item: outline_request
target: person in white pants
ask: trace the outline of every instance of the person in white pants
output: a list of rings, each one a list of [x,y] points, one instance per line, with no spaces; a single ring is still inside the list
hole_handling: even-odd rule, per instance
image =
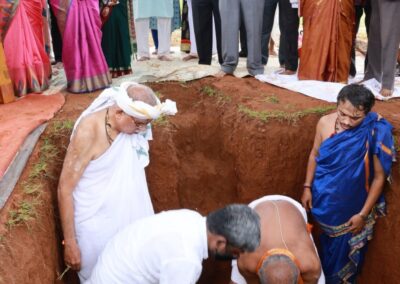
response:
[[[172,61],[168,54],[170,51],[170,44],[171,20],[173,16],[173,0],[134,0],[133,5],[134,16],[136,36],[138,52],[138,61],[150,60],[149,43],[149,25],[150,17],[157,17],[157,25],[159,44],[157,56],[159,60],[168,61]]]

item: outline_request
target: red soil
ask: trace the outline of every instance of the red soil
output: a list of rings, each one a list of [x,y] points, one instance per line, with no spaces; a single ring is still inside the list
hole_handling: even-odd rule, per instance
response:
[[[222,79],[204,79],[188,83],[171,83],[151,84],[152,88],[167,98],[177,101],[179,112],[175,117],[168,118],[167,122],[154,125],[154,140],[151,144],[151,162],[147,170],[149,188],[156,211],[185,207],[197,210],[203,214],[229,203],[236,202],[246,203],[261,196],[269,194],[285,194],[299,200],[301,193],[308,155],[313,142],[315,127],[320,115],[310,114],[291,122],[286,121],[287,114],[312,108],[333,105],[259,82],[251,78],[241,79],[227,77]],[[9,228],[4,225],[0,231],[0,283],[54,283],[54,278],[63,271],[56,197],[56,189],[70,130],[54,131],[51,124],[41,138],[10,200],[0,214],[0,224],[5,224],[9,218],[9,211],[15,209],[21,200],[39,201],[36,217],[21,225]],[[388,205],[388,216],[378,221],[375,237],[370,244],[363,271],[358,283],[396,283],[400,276],[400,260],[391,256],[400,254],[400,205],[399,164],[393,166],[393,183],[385,188]],[[65,107],[56,115],[55,121],[70,119],[75,120],[97,94],[75,95],[67,94]],[[229,283],[229,263],[217,263],[208,260],[199,283]],[[40,158],[40,146],[50,140],[58,146],[59,152],[48,164],[42,175],[32,180],[29,175]],[[378,102],[375,109],[395,126],[395,137],[400,138],[400,101]],[[243,112],[244,109],[258,111],[281,111],[281,119],[274,119],[264,122]],[[42,184],[41,194],[28,195],[22,191],[26,181]],[[210,86],[219,92],[206,94],[200,90],[205,86]],[[68,278],[58,283],[76,283],[72,273],[67,273]]]

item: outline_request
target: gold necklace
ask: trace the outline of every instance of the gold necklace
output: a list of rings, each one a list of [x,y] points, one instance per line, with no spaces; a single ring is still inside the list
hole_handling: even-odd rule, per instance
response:
[[[107,139],[110,145],[113,143],[114,139],[112,139],[109,133],[108,129],[112,129],[112,127],[110,123],[109,122],[109,108],[107,108],[105,118],[105,130]]]

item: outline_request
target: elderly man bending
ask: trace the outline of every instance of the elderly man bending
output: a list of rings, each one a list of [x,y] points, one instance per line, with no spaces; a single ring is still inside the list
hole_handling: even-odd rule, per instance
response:
[[[210,213],[206,218],[196,212],[186,209],[163,212],[137,221],[115,236],[107,245],[97,262],[90,279],[86,284],[151,284],[155,283],[170,284],[194,284],[200,276],[202,269],[202,261],[210,255],[218,259],[231,259],[237,257],[240,252],[250,252],[255,250],[259,244],[260,238],[260,219],[257,213],[247,206],[234,204]]]
[[[231,281],[236,284],[257,283],[325,283],[325,279],[321,269],[321,265],[307,222],[307,217],[305,209],[297,202],[289,197],[277,195],[271,195],[256,200],[248,205],[257,212],[261,219],[261,237],[260,246],[253,252],[247,252],[240,255],[239,259],[232,262],[232,270]]]
[[[76,123],[66,155],[60,179],[58,190],[58,197],[64,240],[64,258],[66,265],[78,271],[81,282],[89,278],[91,271],[106,243],[112,236],[124,227],[137,219],[154,214],[147,186],[144,169],[149,164],[148,141],[151,137],[150,121],[163,114],[176,114],[176,104],[168,100],[162,105],[150,88],[134,83],[125,83],[118,87],[108,88],[82,114]]]

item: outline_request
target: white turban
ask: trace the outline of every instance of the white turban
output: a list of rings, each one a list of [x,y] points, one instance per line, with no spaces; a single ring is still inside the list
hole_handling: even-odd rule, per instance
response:
[[[131,86],[140,86],[135,82],[125,82],[119,87],[113,87],[105,89],[92,103],[81,115],[75,123],[74,130],[82,119],[88,115],[99,111],[116,104],[127,114],[136,118],[145,120],[156,119],[161,115],[175,115],[177,112],[176,103],[168,99],[163,104],[155,95],[156,105],[152,106],[142,101],[135,101],[130,98],[127,93],[127,89]]]
[[[161,115],[175,115],[177,112],[176,103],[168,99],[163,103],[155,96],[154,97],[156,101],[156,105],[152,106],[142,101],[132,100],[128,95],[127,91],[129,87],[134,86],[138,86],[138,84],[134,82],[126,82],[121,84],[120,89],[119,95],[114,98],[118,106],[127,114],[136,118],[145,120],[152,119],[157,119]]]

